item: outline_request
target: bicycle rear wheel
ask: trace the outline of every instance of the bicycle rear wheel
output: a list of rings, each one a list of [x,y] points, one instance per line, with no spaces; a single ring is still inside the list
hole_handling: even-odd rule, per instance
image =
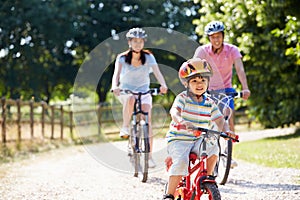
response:
[[[218,176],[216,178],[217,183],[222,184],[220,185],[225,185],[225,184],[227,181],[229,174],[231,166],[232,154],[232,141],[230,140],[226,140],[222,138],[220,138],[219,141],[220,152],[219,156],[218,169],[217,167],[218,173],[217,171]]]

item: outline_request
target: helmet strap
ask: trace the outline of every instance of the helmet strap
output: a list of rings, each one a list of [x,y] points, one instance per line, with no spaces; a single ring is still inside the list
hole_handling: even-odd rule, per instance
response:
[[[133,49],[130,45],[129,48],[132,53],[136,53],[137,54],[141,52],[139,51],[137,51],[133,50]]]
[[[214,50],[213,52],[214,54],[218,54],[222,51],[224,44],[222,43],[221,47]]]

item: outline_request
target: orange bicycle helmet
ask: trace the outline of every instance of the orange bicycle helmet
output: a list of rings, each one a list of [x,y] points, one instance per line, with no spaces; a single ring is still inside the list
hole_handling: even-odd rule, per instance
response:
[[[193,77],[198,76],[207,77],[211,77],[213,73],[212,69],[208,62],[204,59],[196,58],[192,58],[182,64],[179,70],[179,77],[181,81],[183,84],[189,80]]]

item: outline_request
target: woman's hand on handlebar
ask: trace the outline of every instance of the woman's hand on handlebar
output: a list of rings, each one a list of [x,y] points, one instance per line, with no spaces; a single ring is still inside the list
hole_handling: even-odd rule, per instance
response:
[[[162,94],[166,94],[168,90],[169,89],[165,86],[160,86],[160,93]]]
[[[115,96],[119,96],[121,91],[121,89],[119,88],[114,88],[116,89],[112,89],[112,93],[113,92]]]

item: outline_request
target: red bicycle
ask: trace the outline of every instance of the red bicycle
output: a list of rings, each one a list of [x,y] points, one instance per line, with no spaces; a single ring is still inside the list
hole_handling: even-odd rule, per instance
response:
[[[191,152],[189,156],[189,165],[188,170],[189,174],[187,176],[183,177],[177,187],[174,197],[175,200],[200,200],[202,199],[217,200],[221,199],[221,196],[217,186],[217,184],[213,176],[208,176],[207,171],[207,160],[208,156],[206,150],[206,146],[210,139],[210,135],[218,138],[220,137],[230,139],[239,142],[238,137],[234,138],[230,137],[225,133],[199,127],[196,127],[192,129],[197,132],[195,133],[203,135],[203,140],[199,150],[202,152],[200,158],[198,158],[196,153]]]

